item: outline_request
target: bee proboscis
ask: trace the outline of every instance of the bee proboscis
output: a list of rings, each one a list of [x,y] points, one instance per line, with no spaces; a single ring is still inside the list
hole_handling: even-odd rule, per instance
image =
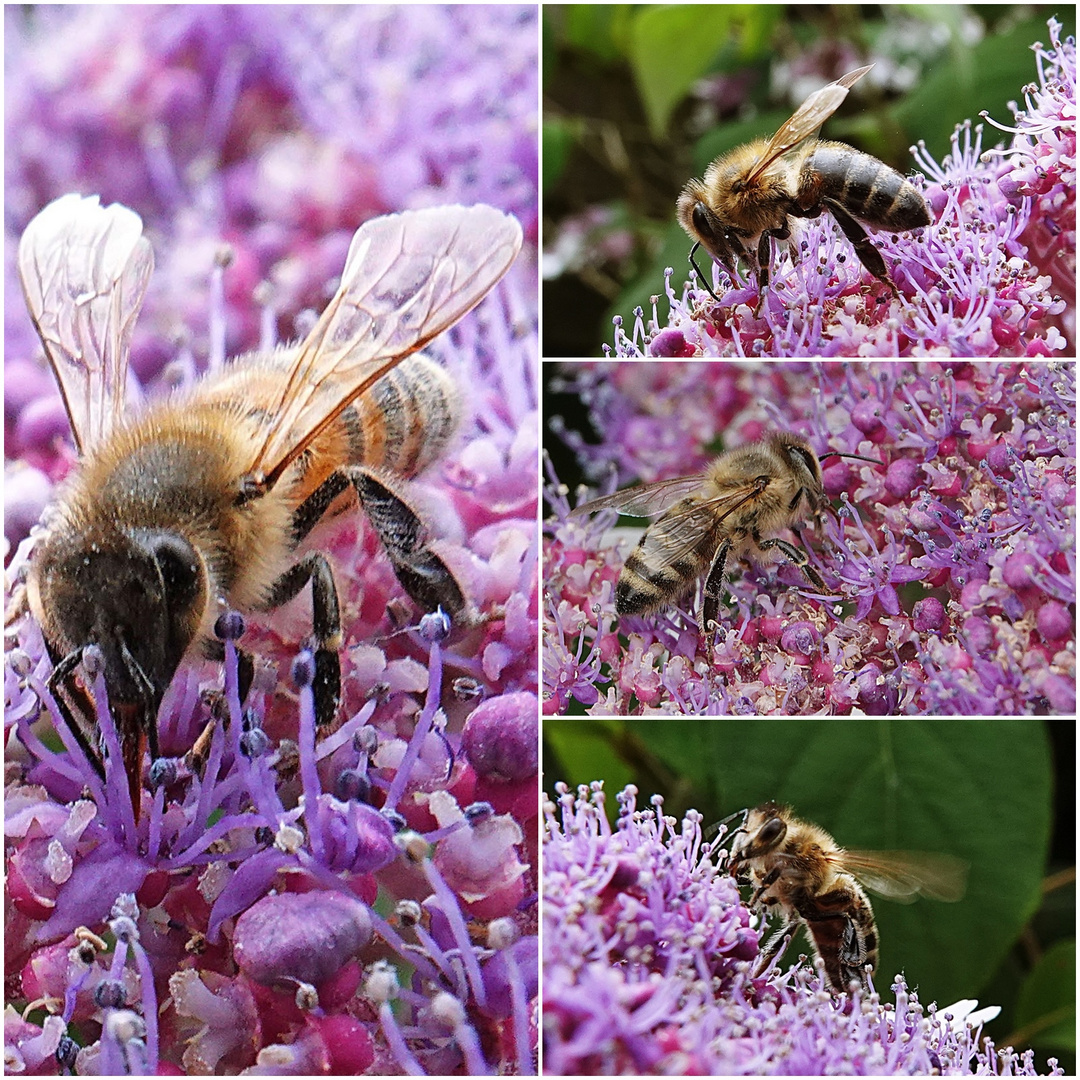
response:
[[[427,530],[398,488],[443,451],[458,420],[459,391],[443,367],[416,352],[473,308],[509,269],[521,245],[518,221],[491,206],[442,206],[376,218],[359,227],[352,241],[339,288],[307,337],[298,345],[242,357],[136,414],[126,402],[131,334],[154,264],[139,216],[126,207],[71,193],[50,203],[28,225],[19,244],[18,267],[29,310],[64,400],[80,459],[46,518],[31,553],[24,602],[40,625],[54,669],[49,686],[91,762],[102,764],[64,697],[89,717],[88,696],[74,678],[86,646],[97,646],[136,811],[145,745],[158,757],[156,716],[164,694],[183,658],[196,651],[221,656],[214,623],[225,609],[250,611],[277,608],[312,582],[316,713],[320,724],[332,719],[340,696],[340,616],[332,569],[320,551],[297,556],[296,548],[340,496],[352,490],[375,528],[406,592],[424,609],[460,614],[466,603],[455,577],[430,545]]]
[[[919,895],[951,903],[963,898],[968,864],[962,859],[944,853],[859,851],[841,848],[827,831],[795,817],[789,808],[770,801],[746,813],[745,824],[733,833],[728,868],[734,877],[746,878],[754,890],[749,906],[765,913],[779,911],[784,921],[763,948],[758,968],[763,971],[785,947],[800,924],[804,926],[816,954],[823,960],[827,980],[834,991],[847,992],[853,980],[865,986],[868,972],[876,970],[879,942],[872,906],[863,887],[897,902],[912,903]]]
[[[769,140],[757,139],[715,159],[701,179],[689,180],[677,202],[677,219],[694,243],[689,259],[711,295],[718,299],[693,259],[699,244],[734,278],[737,259],[744,255],[757,270],[760,309],[768,283],[772,240],[789,241],[792,218],[814,218],[826,211],[835,219],[865,268],[898,296],[881,255],[860,223],[901,232],[931,224],[927,204],[916,187],[888,165],[843,143],[809,138],[846,98],[849,88],[871,69],[872,65],[855,70],[812,93]]]
[[[699,631],[705,635],[717,621],[725,571],[733,559],[748,557],[762,564],[779,552],[795,563],[816,589],[828,593],[823,579],[809,563],[806,552],[775,534],[797,526],[806,514],[817,517],[827,501],[822,484],[820,460],[806,439],[792,433],[779,433],[725,452],[699,474],[638,485],[576,507],[574,516],[611,508],[634,517],[655,517],[624,564],[615,591],[616,612],[621,616],[646,614],[683,597],[703,575],[705,580],[699,617]],[[821,456],[860,457],[834,453]]]

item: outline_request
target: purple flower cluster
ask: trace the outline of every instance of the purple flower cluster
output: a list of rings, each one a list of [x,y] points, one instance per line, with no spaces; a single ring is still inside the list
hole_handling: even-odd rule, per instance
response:
[[[552,715],[583,708],[595,715],[668,714],[1072,714],[1075,709],[1075,367],[1067,362],[840,365],[746,365],[670,362],[576,364],[565,387],[581,395],[602,441],[588,444],[573,431],[562,434],[605,493],[629,482],[692,474],[705,466],[718,442],[728,449],[778,429],[805,435],[819,455],[831,449],[875,460],[827,459],[822,478],[832,506],[805,547],[830,593],[818,594],[786,559],[773,568],[732,566],[717,634],[706,644],[699,636],[691,597],[649,616],[616,617],[613,592],[626,555],[641,530],[614,531],[615,512],[572,518],[569,494],[550,473],[549,502],[555,512],[545,541],[544,710]]]
[[[189,382],[211,361],[298,334],[331,294],[354,229],[370,216],[401,208],[483,200],[517,214],[533,245],[478,310],[430,347],[470,392],[460,435],[446,456],[411,486],[475,612],[459,626],[413,617],[375,532],[357,515],[342,515],[311,540],[334,561],[344,626],[342,726],[316,740],[309,659],[297,646],[311,630],[303,602],[246,624],[241,644],[259,659],[252,689],[241,706],[236,654],[228,640],[225,661],[182,665],[159,712],[160,759],[145,774],[134,806],[92,649],[83,659],[107,756],[104,780],[67,730],[46,685],[50,669],[38,628],[27,618],[11,632],[5,669],[7,975],[6,1059],[9,1072],[118,1074],[264,1072],[312,1074],[536,1072],[538,773],[536,529],[536,8],[281,6],[39,9],[5,12],[9,71],[7,185],[9,244],[44,203],[69,189],[100,193],[143,214],[158,263],[133,344],[131,401]],[[29,528],[74,460],[64,415],[13,277],[7,277],[5,413],[9,584],[26,568]],[[200,770],[185,754],[204,730],[212,732]]]
[[[669,270],[664,284],[670,314],[663,325],[655,297],[650,318],[639,308],[628,331],[617,318],[613,354],[626,357],[883,356],[928,357],[1050,356],[1075,346],[1075,42],[1060,39],[1060,23],[1050,20],[1051,51],[1036,45],[1040,84],[1026,89],[1028,109],[1017,118],[1013,143],[1002,162],[981,151],[982,128],[963,123],[954,132],[951,152],[938,164],[921,143],[914,155],[929,179],[915,178],[931,210],[931,225],[910,236],[875,236],[899,296],[868,274],[828,216],[799,223],[794,246],[774,259],[770,284],[759,315],[757,285],[719,275],[716,303],[693,282],[677,294]]]
[[[874,989],[834,997],[826,988],[822,971],[799,965],[782,974],[774,966],[754,975],[760,938],[731,878],[715,870],[721,838],[709,845],[702,840],[700,815],[691,810],[680,823],[662,813],[662,799],[654,796],[651,809],[637,811],[633,786],[620,793],[617,828],[607,824],[602,786],[582,787],[576,797],[559,783],[557,804],[547,803],[543,880],[543,1016],[545,1072],[552,1075],[893,1075],[968,1074],[1035,1075],[1032,1051],[1019,1054],[981,1037],[981,1021],[968,1001],[949,1008],[923,1005],[899,975],[893,984],[895,1007],[884,1005]]]

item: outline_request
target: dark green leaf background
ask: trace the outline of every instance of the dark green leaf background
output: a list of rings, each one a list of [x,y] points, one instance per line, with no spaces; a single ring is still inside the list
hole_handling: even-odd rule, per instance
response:
[[[666,795],[668,812],[679,813],[693,805],[713,820],[772,798],[792,805],[797,814],[826,828],[843,847],[948,852],[971,862],[966,897],[956,905],[923,900],[906,907],[879,898],[873,903],[882,941],[877,981],[883,992],[894,974],[902,970],[923,1001],[943,1004],[977,996],[1040,904],[1040,883],[1046,863],[1051,821],[1052,771],[1047,735],[1041,722],[1018,720],[669,720],[606,722],[601,733],[595,721],[545,721],[545,784],[561,779],[573,784],[605,778],[596,740],[606,740],[610,768],[609,803],[629,774],[639,786],[639,806],[655,792]],[[808,949],[800,937],[790,956]]]

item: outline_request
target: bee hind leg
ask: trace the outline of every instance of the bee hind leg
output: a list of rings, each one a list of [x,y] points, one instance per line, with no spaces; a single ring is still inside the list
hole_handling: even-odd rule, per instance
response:
[[[884,259],[879,249],[874,245],[863,227],[839,204],[830,200],[824,200],[828,209],[853,247],[858,258],[865,269],[888,286],[894,296],[901,300],[900,294],[888,274]]]
[[[404,500],[391,489],[388,483],[363,466],[346,466],[333,472],[293,514],[293,539],[297,544],[311,531],[335,499],[350,487],[354,488],[365,514],[378,534],[399,580],[407,593],[426,613],[441,607],[448,615],[459,615],[465,608],[464,594],[450,570],[428,545],[426,529],[419,517]]]
[[[465,599],[459,584],[441,558],[428,546],[426,530],[418,514],[380,478],[362,467],[349,467],[346,471],[357,492],[366,515],[378,533],[403,588],[426,613],[440,608],[449,615],[456,616],[465,609]]]

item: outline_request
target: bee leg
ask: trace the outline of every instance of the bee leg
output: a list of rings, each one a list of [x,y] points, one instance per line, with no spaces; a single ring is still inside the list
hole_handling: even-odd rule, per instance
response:
[[[420,519],[410,507],[374,474],[360,466],[348,466],[334,472],[293,514],[293,539],[297,544],[307,535],[337,497],[350,486],[354,487],[366,515],[378,534],[405,591],[427,613],[440,607],[450,615],[458,615],[465,607],[465,601],[459,585],[446,565],[426,544],[426,531]]]
[[[779,228],[763,231],[758,242],[757,253],[759,296],[754,312],[756,318],[759,315],[766,295],[770,277],[770,268],[772,256],[772,238],[784,241],[790,240],[790,229],[786,222]]]
[[[865,985],[865,973],[864,968],[868,960],[868,954],[862,939],[857,932],[855,923],[849,916],[845,916],[845,924],[843,929],[839,954],[842,969],[847,977],[856,979]]]
[[[700,246],[700,242],[695,242],[689,254],[689,262],[697,277],[701,282],[713,300],[719,303],[719,298],[714,291],[708,279],[703,273],[697,264],[694,257],[696,252]]]
[[[101,779],[105,781],[105,770],[101,755],[93,746],[86,734],[86,728],[76,718],[68,699],[68,695],[84,717],[93,717],[93,708],[88,693],[74,681],[74,669],[82,660],[82,649],[77,649],[57,662],[46,684],[69,731]]]
[[[759,955],[754,977],[760,977],[774,963],[779,962],[794,936],[799,924],[799,919],[791,919],[776,930],[766,943]]]
[[[763,539],[755,533],[754,540],[760,550],[766,551],[772,548],[778,548],[799,568],[812,584],[820,590],[827,592],[829,591],[820,575],[809,563],[808,557],[805,552],[785,540],[778,538]]]
[[[367,470],[359,467],[351,467],[346,470],[356,489],[365,513],[378,533],[399,580],[407,593],[427,613],[440,608],[449,615],[457,615],[465,609],[465,598],[454,576],[442,560],[428,546],[425,526],[415,512],[380,479]]]
[[[341,682],[339,651],[342,644],[341,622],[338,598],[331,568],[324,555],[318,552],[311,552],[283,574],[271,587],[261,606],[267,609],[275,608],[293,599],[310,579],[312,587],[315,676],[313,684],[316,720],[320,727],[333,721],[340,700]]]
[[[874,276],[885,283],[899,299],[899,294],[888,275],[883,257],[879,249],[874,245],[861,225],[839,204],[834,201],[826,199],[823,201],[847,238],[851,242],[857,256],[864,267]]]
[[[714,632],[718,621],[718,612],[726,562],[731,546],[726,540],[720,543],[714,555],[707,575],[703,592],[702,607],[699,619],[699,632],[704,639]]]

